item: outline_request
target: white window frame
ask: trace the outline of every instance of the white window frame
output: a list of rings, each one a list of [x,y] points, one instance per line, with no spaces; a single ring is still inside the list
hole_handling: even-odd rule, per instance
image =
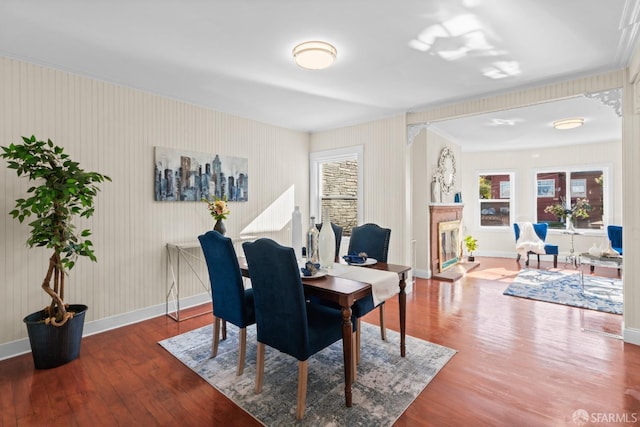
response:
[[[309,157],[310,161],[309,167],[310,173],[309,187],[310,201],[310,216],[315,216],[317,223],[322,221],[321,214],[322,180],[320,174],[320,164],[328,162],[335,162],[347,160],[356,160],[358,181],[357,186],[357,222],[360,226],[363,221],[363,175],[364,145],[312,152]]]
[[[601,170],[603,174],[603,208],[604,212],[602,217],[603,227],[601,230],[579,228],[580,232],[585,234],[596,235],[606,234],[606,227],[611,224],[613,202],[612,204],[613,190],[613,185],[612,164],[607,163],[603,164],[588,164],[573,166],[565,166],[549,167],[533,169],[533,194],[534,196],[532,208],[533,212],[531,217],[538,221],[537,212],[537,174],[544,173],[564,172],[567,176],[565,194],[569,194],[569,200],[571,196],[571,183],[572,179],[570,177],[572,172],[583,172],[588,171]],[[563,230],[555,228],[549,228],[548,232],[555,233],[562,233]]]
[[[478,205],[477,214],[475,218],[476,223],[479,229],[488,230],[501,230],[510,229],[511,225],[514,222],[516,206],[515,207],[516,177],[515,171],[511,170],[483,170],[481,171],[477,171],[475,181],[476,185],[475,192]],[[488,175],[509,175],[509,198],[493,199],[480,199],[479,178]],[[509,226],[482,225],[481,218],[481,202],[509,202]]]

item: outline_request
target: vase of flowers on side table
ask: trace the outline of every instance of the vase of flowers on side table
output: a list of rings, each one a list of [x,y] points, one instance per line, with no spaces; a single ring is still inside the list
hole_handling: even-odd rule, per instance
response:
[[[222,199],[215,197],[213,201],[211,201],[204,199],[202,200],[207,203],[211,215],[216,221],[214,226],[214,230],[219,232],[220,234],[225,235],[226,231],[226,228],[223,222],[231,212],[230,211],[227,204],[227,197],[226,194]]]
[[[566,230],[569,232],[574,232],[575,230],[574,220],[589,218],[589,213],[592,208],[587,198],[577,198],[575,203],[572,204],[567,202],[562,196],[560,202],[555,204],[546,206],[544,210],[545,213],[550,213],[554,215],[562,222],[564,222]]]

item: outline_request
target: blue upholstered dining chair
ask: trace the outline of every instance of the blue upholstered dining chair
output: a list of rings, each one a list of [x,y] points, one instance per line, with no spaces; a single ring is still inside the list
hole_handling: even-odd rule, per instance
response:
[[[338,262],[339,260],[339,253],[342,237],[343,231],[343,227],[341,227],[337,225],[332,222],[331,225],[332,228],[335,236],[336,247],[335,252],[335,261]],[[322,223],[316,224],[317,231],[321,231],[322,227]]]
[[[607,228],[608,240],[609,238],[611,248],[617,252],[621,255],[623,255],[622,242],[622,233],[623,231],[622,226],[610,225]]]
[[[548,244],[545,242],[547,234],[548,228],[548,223],[538,223],[532,224],[536,234],[544,244],[545,255],[553,255],[553,264],[554,268],[557,268],[558,246],[556,245]],[[514,223],[515,240],[518,241],[520,237],[520,228],[518,224]],[[527,266],[529,266],[529,256],[533,253],[537,255],[538,265],[540,262],[540,254],[529,251],[527,254],[527,258],[525,264]],[[518,252],[517,261],[520,261],[521,256]]]
[[[231,239],[225,237],[217,231],[210,231],[198,237],[202,248],[208,269],[212,294],[214,322],[212,348],[212,357],[216,357],[219,343],[221,320],[231,323],[239,328],[239,352],[237,370],[236,374],[240,376],[243,372],[246,352],[246,327],[256,322],[253,293],[253,289],[244,289],[242,276],[235,250]],[[225,333],[223,339],[227,337]]]
[[[365,252],[369,258],[373,258],[380,262],[387,262],[391,230],[371,223],[367,223],[353,228],[349,243],[348,254],[356,254]],[[373,298],[370,294],[368,297],[357,301],[352,308],[353,312],[357,319],[356,344],[356,361],[360,361],[360,318],[375,309]],[[386,331],[384,321],[384,302],[378,305],[380,309],[380,320],[381,336],[382,340],[386,340]]]
[[[265,361],[265,344],[298,359],[298,387],[296,416],[298,420],[303,418],[305,409],[308,363],[308,358],[342,338],[342,311],[325,305],[305,301],[304,291],[296,258],[292,248],[282,246],[270,239],[262,238],[252,242],[244,242],[243,246],[253,287],[256,314],[258,350],[257,352],[255,392],[259,394],[262,390]]]

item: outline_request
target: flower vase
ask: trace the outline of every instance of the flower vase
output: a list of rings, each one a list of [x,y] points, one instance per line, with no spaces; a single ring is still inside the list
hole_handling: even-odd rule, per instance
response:
[[[574,223],[573,225],[573,220],[572,216],[567,216],[565,220],[566,221],[565,223],[566,231],[571,232],[575,232]]]
[[[335,235],[330,222],[328,207],[323,210],[323,216],[322,227],[319,236],[318,243],[321,268],[327,269],[332,268],[335,260],[336,243],[335,239]]]
[[[214,229],[214,230],[219,232],[220,234],[225,235],[226,231],[226,228],[222,220],[223,219],[218,219],[215,224]]]

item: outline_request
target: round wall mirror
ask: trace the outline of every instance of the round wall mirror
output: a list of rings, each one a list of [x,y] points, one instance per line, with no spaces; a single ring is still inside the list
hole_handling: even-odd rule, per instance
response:
[[[441,152],[438,164],[438,168],[440,172],[441,182],[441,190],[442,194],[449,194],[453,191],[455,186],[456,170],[455,158],[453,152],[449,147],[445,147]]]

